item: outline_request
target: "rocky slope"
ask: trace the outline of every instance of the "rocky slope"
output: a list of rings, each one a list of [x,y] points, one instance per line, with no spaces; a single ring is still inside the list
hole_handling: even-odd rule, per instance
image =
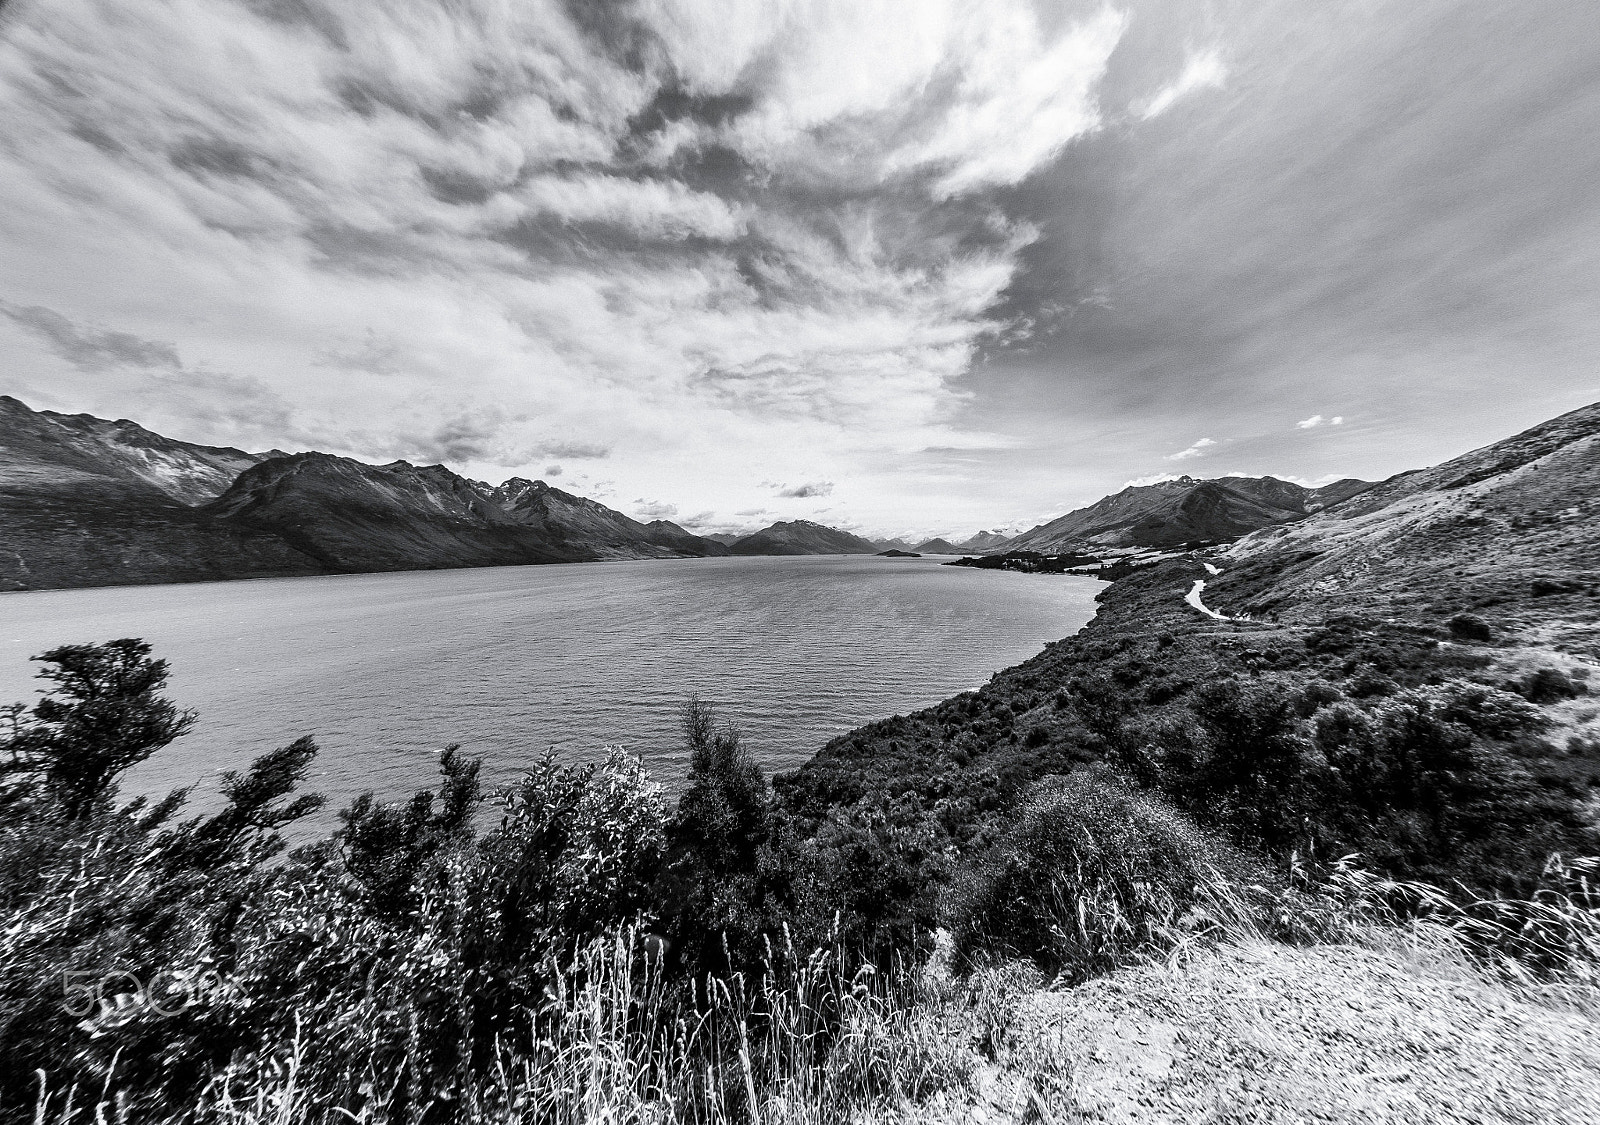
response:
[[[580,546],[602,558],[697,557],[729,554],[725,544],[695,535],[665,519],[643,524],[588,498],[573,495],[540,481],[512,478],[488,491],[488,497],[520,525],[535,530],[552,540]]]
[[[125,485],[130,496],[155,492],[181,504],[196,505],[218,497],[243,470],[282,452],[248,453],[235,448],[202,446],[166,438],[125,419],[112,421],[85,414],[66,415],[51,411],[34,411],[15,398],[0,395],[0,486],[13,493],[69,493],[85,487],[105,492],[110,484]]]
[[[1292,522],[1342,502],[1372,486],[1351,478],[1314,490],[1271,477],[1201,480],[1185,477],[1175,480],[1128,488],[986,549],[990,553],[1027,550],[1046,554],[1078,548],[1169,548],[1225,542],[1263,527]]]
[[[741,555],[874,554],[877,549],[873,543],[853,534],[805,520],[781,521],[738,540],[729,547],[732,554]]]

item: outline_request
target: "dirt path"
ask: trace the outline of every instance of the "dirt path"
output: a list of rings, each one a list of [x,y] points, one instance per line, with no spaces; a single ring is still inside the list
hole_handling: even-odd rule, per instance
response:
[[[1204,605],[1201,599],[1201,594],[1207,584],[1205,580],[1196,580],[1193,586],[1184,599],[1190,606],[1215,619],[1223,621],[1231,620],[1231,618]]]

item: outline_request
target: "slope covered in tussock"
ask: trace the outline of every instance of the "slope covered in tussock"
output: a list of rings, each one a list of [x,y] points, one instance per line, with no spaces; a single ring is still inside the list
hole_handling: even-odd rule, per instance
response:
[[[1178,1125],[1207,1121],[1254,1123],[1348,1122],[1352,1125],[1422,1122],[1600,1122],[1600,1020],[1593,1011],[1553,1004],[1533,993],[1487,981],[1460,962],[1350,945],[1298,948],[1262,943],[1211,949],[1177,966],[1135,966],[1067,991],[1024,992],[1013,997],[995,1021],[993,1059],[970,1049],[971,1089],[948,1091],[897,1120],[931,1122],[1097,1121]]]
[[[1600,625],[1596,612],[1600,573],[1600,403],[1568,413],[1515,436],[1425,470],[1401,475],[1301,523],[1251,534],[1225,551],[1224,574],[1207,588],[1211,604],[1225,612],[1277,617],[1284,621],[1312,621],[1337,613],[1361,613],[1441,624],[1462,611],[1481,616],[1502,636],[1539,634],[1550,647],[1600,658]]]

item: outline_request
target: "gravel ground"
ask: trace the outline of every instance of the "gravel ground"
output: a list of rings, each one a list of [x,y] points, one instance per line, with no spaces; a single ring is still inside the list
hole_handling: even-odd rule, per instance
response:
[[[912,1116],[922,1121],[1207,1123],[1212,1122],[1455,1122],[1600,1123],[1600,1018],[1575,1006],[1487,982],[1449,961],[1348,946],[1299,949],[1263,944],[1208,951],[1181,966],[1129,969],[1069,991],[1032,993],[1020,998],[998,1059],[979,1064],[975,1094],[959,1099],[937,1098]]]

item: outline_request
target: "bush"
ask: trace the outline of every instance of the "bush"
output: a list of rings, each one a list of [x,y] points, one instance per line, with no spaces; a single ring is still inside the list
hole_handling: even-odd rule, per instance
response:
[[[1191,762],[1174,762],[1181,767],[1162,777],[1168,793],[1185,807],[1229,830],[1240,843],[1282,854],[1305,841],[1307,819],[1318,800],[1321,767],[1304,738],[1294,696],[1283,683],[1271,679],[1249,680],[1231,678],[1202,685],[1194,693],[1189,706],[1196,722],[1189,734]]]
[[[1150,947],[1161,930],[1175,925],[1219,869],[1239,870],[1239,860],[1177,812],[1150,795],[1134,791],[1106,770],[1088,768],[1035,785],[1001,842],[957,882],[944,910],[959,960],[968,967],[987,954],[1028,957],[1072,982],[1106,971]]]
[[[1559,669],[1548,667],[1536,670],[1524,677],[1520,685],[1520,693],[1532,703],[1542,704],[1557,702],[1587,693],[1587,686],[1580,682],[1575,682]]]
[[[1493,632],[1487,621],[1475,614],[1463,613],[1451,618],[1448,623],[1452,635],[1461,640],[1479,642],[1490,642],[1493,638]]]

